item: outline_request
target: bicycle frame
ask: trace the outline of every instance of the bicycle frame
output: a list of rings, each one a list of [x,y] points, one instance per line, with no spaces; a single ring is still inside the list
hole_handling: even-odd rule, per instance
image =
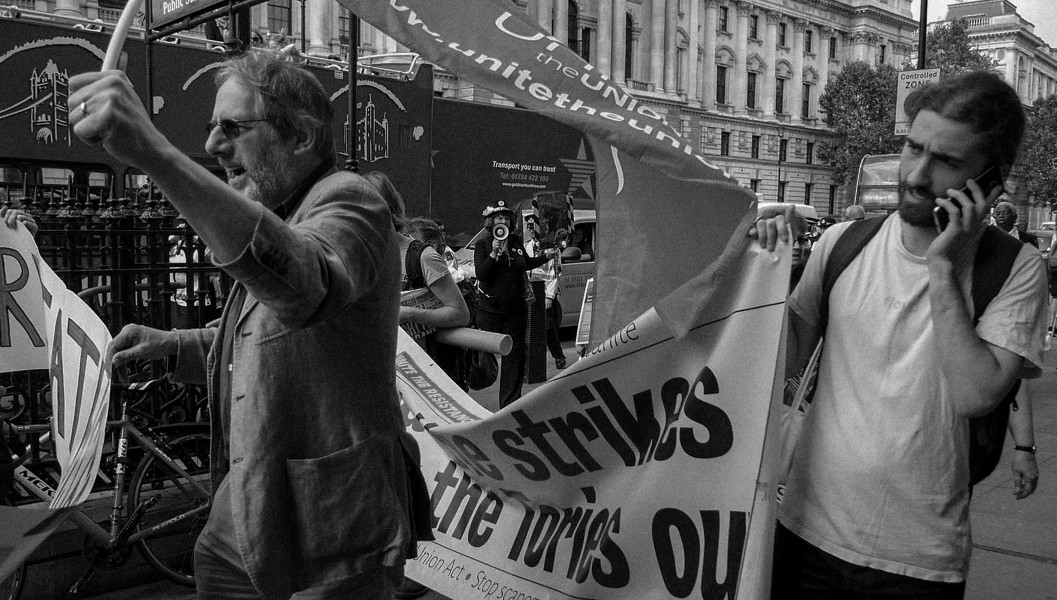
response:
[[[129,545],[159,532],[168,527],[209,510],[208,504],[148,528],[125,536],[125,503],[123,491],[127,468],[128,440],[130,434],[147,453],[154,454],[204,495],[209,498],[211,491],[196,480],[171,458],[148,436],[135,427],[129,420],[127,400],[123,399],[121,405],[121,419],[106,422],[108,428],[121,427],[117,444],[115,475],[113,487],[113,499],[109,521],[109,532],[75,507],[70,514],[71,520],[90,537],[112,549],[120,545]],[[31,493],[47,503],[54,497],[55,489],[24,465],[18,465],[14,472],[14,479]],[[11,425],[15,432],[22,433],[50,431],[50,425]],[[141,507],[133,507],[134,512]]]

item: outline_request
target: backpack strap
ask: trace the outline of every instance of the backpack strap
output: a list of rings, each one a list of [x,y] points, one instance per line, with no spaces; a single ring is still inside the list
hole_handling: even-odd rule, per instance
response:
[[[824,268],[822,288],[822,300],[820,308],[820,316],[818,324],[820,335],[823,335],[828,321],[829,300],[833,286],[839,277],[867,244],[879,231],[887,218],[872,218],[853,221],[836,242],[828,257]]]
[[[403,291],[418,289],[426,287],[424,277],[421,266],[421,256],[428,245],[413,238],[405,252],[405,271],[407,278],[406,286]]]
[[[989,304],[1002,288],[1023,245],[1022,241],[990,225],[985,231],[976,254],[974,261],[971,290],[974,309],[974,324],[978,322]]]

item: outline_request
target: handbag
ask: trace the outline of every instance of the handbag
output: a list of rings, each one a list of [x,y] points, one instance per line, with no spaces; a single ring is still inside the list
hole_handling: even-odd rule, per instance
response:
[[[782,405],[788,407],[781,415],[779,428],[780,452],[779,457],[777,495],[779,504],[783,496],[808,409],[813,398],[818,372],[818,368],[824,340],[820,338],[808,363],[800,373],[787,381],[785,387],[786,397]]]
[[[466,382],[469,387],[474,390],[479,390],[487,388],[494,384],[498,376],[498,360],[495,354],[482,350],[472,350],[468,352],[469,358],[466,369]]]

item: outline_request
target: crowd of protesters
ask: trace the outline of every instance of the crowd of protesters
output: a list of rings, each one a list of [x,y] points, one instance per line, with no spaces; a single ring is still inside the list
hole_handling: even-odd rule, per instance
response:
[[[402,583],[404,560],[415,555],[416,541],[431,538],[428,497],[417,450],[399,415],[393,363],[399,326],[405,328],[459,387],[467,387],[461,351],[436,340],[437,329],[472,325],[513,338],[513,350],[500,361],[499,407],[509,406],[521,396],[531,270],[546,282],[548,330],[560,323],[558,248],[540,246],[532,219],[526,219],[527,241],[513,230],[519,215],[501,200],[483,209],[483,232],[474,243],[474,290],[446,244],[440,224],[421,217],[407,218],[401,194],[383,173],[353,174],[335,168],[330,104],[322,87],[305,69],[265,52],[248,52],[220,68],[206,149],[228,173],[226,185],[178,150],[153,126],[135,91],[122,72],[87,73],[71,78],[71,122],[77,136],[149,175],[210,249],[210,259],[236,280],[216,322],[209,327],[166,331],[127,324],[107,350],[116,367],[135,359],[172,358],[173,378],[208,385],[211,397],[213,509],[194,551],[199,598],[385,598],[422,594],[423,588]],[[1034,243],[1015,246],[1006,283],[975,319],[972,265],[992,215],[1002,235],[1023,240],[1011,203],[994,204],[1002,190],[983,190],[972,177],[994,164],[1008,174],[1024,131],[1024,112],[1014,91],[993,74],[967,73],[922,88],[906,104],[912,124],[901,156],[899,212],[889,215],[829,289],[825,263],[863,212],[855,209],[821,233],[789,299],[787,370],[794,374],[824,337],[815,398],[791,467],[777,523],[772,597],[963,598],[969,563],[969,504],[971,496],[968,418],[1003,409],[1021,379],[1038,375],[1047,318],[1046,274]],[[1016,495],[1031,495],[1038,478],[1029,408],[1020,393],[1011,407]],[[748,233],[769,249],[805,230],[801,218],[781,207],[755,221]],[[25,212],[4,207],[0,219],[8,227],[37,227]],[[548,338],[557,368],[566,366],[557,338]],[[936,227],[935,210],[950,214],[945,229]],[[402,292],[428,298],[426,303],[401,302]]]

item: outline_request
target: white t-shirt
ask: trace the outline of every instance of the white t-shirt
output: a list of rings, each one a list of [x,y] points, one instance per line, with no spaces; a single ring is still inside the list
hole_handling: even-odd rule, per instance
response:
[[[826,336],[816,391],[792,465],[779,516],[780,523],[816,547],[854,564],[930,581],[963,582],[968,570],[971,545],[969,515],[968,419],[957,415],[938,373],[937,354],[958,349],[936,347],[928,295],[928,269],[925,258],[911,255],[902,243],[900,216],[892,215],[832,288]],[[1040,365],[1045,322],[1046,278],[1037,250],[1026,245],[1018,255],[1007,280],[978,323],[975,331],[982,339]],[[790,298],[790,309],[809,322],[817,321],[824,265],[846,223],[829,229],[818,242],[801,281]],[[967,304],[971,306],[971,269],[966,269],[961,283]]]

